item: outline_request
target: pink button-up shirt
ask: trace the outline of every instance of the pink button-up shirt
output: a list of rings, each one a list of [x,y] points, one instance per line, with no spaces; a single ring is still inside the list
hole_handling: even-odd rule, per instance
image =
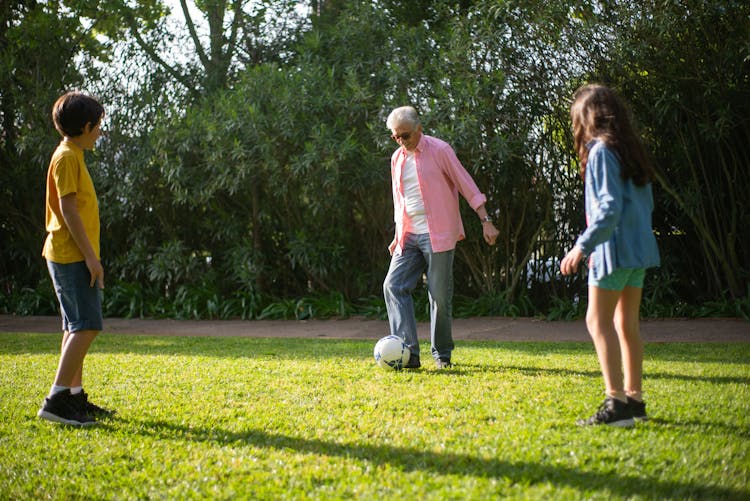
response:
[[[474,211],[486,202],[486,196],[481,193],[471,176],[461,164],[451,146],[442,140],[423,134],[415,150],[416,168],[419,186],[424,204],[431,244],[433,252],[444,252],[454,248],[457,242],[465,238],[464,230],[459,210],[459,191]],[[402,182],[402,171],[406,158],[406,150],[402,146],[393,153],[391,160],[392,189],[394,205],[395,237],[389,250],[397,255],[402,252],[405,235],[406,207]]]

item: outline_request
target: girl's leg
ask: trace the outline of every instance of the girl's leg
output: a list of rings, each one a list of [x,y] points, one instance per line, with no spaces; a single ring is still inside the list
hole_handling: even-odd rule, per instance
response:
[[[622,354],[624,373],[624,389],[627,395],[641,401],[642,383],[643,345],[640,333],[640,307],[642,295],[642,288],[625,286],[616,307],[614,321]]]
[[[586,319],[587,328],[593,340],[600,364],[605,385],[607,395],[624,401],[625,397],[623,384],[622,361],[618,336],[615,329],[614,318],[615,310],[621,295],[621,291],[605,289],[594,286],[589,286],[589,298]]]

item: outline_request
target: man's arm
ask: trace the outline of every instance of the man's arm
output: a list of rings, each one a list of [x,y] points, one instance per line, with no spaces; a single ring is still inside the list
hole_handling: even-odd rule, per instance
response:
[[[458,159],[452,147],[446,145],[441,152],[444,155],[443,160],[447,167],[446,171],[461,194],[478,215],[482,222],[483,236],[485,241],[490,245],[494,245],[499,232],[494,225],[491,220],[488,220],[488,214],[485,207],[486,201],[486,196],[482,194],[471,176]]]

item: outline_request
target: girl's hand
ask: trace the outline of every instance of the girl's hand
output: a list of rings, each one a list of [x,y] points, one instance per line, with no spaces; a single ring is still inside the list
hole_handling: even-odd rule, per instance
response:
[[[579,264],[585,257],[583,252],[577,245],[570,250],[562,260],[560,265],[560,269],[563,275],[571,275],[577,272]]]

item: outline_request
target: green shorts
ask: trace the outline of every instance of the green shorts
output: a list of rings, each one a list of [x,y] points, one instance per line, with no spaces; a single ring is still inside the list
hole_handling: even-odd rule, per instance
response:
[[[588,277],[588,285],[609,290],[621,291],[626,287],[632,287],[643,288],[645,276],[645,268],[620,268],[609,274],[597,281],[591,272]]]

